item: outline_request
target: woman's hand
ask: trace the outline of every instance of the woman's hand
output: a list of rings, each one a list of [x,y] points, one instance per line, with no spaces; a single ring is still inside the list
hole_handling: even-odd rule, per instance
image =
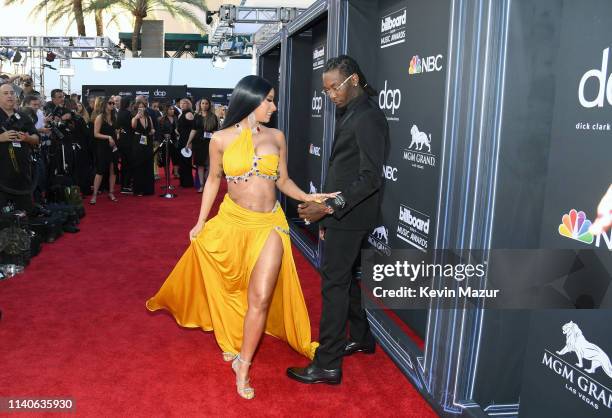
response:
[[[198,221],[194,227],[191,230],[189,234],[189,238],[191,241],[195,240],[195,239],[202,229],[204,228],[205,222],[201,221]]]
[[[603,233],[610,229],[612,225],[612,183],[608,190],[604,195],[601,200],[597,208],[597,217],[591,226],[589,230],[593,235],[598,235]]]
[[[331,193],[318,193],[306,194],[304,200],[304,202],[313,202],[322,203],[326,200],[335,198],[340,192],[335,192]]]

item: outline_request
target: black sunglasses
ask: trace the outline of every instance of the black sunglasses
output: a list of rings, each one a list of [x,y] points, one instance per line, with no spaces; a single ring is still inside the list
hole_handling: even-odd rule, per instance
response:
[[[108,102],[106,103],[110,105],[114,105],[116,104],[112,101],[108,101],[110,102]]]

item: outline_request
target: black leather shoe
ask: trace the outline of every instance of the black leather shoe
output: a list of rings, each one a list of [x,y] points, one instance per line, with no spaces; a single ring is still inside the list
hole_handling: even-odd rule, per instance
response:
[[[341,369],[325,369],[318,367],[312,363],[305,368],[295,367],[291,367],[287,369],[287,376],[302,383],[310,384],[319,383],[324,383],[332,385],[339,384],[341,383],[342,374]]]
[[[368,344],[353,342],[349,342],[345,345],[343,355],[346,356],[351,355],[360,352],[366,354],[373,354],[375,351],[375,344]]]

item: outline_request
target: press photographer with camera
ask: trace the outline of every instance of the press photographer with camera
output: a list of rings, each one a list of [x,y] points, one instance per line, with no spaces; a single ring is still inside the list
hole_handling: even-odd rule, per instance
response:
[[[23,210],[31,214],[33,208],[32,195],[32,165],[31,160],[32,148],[40,143],[37,131],[31,118],[20,112],[14,111],[17,99],[14,87],[7,83],[0,86],[0,207],[6,206],[9,201],[13,202],[15,209]]]
[[[65,97],[64,92],[60,89],[53,89],[51,92],[51,101],[46,103],[43,110],[46,115],[52,114],[58,107],[63,107],[64,105]]]

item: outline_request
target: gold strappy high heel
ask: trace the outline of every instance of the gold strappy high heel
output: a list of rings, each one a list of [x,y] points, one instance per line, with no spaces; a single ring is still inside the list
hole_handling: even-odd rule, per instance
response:
[[[238,377],[239,362],[247,365],[251,365],[251,363],[241,358],[239,354],[237,354],[234,359],[232,363],[232,368],[236,375],[236,380],[237,392],[242,398],[250,400],[254,398],[255,394],[255,389],[248,385],[250,379],[240,380]]]

